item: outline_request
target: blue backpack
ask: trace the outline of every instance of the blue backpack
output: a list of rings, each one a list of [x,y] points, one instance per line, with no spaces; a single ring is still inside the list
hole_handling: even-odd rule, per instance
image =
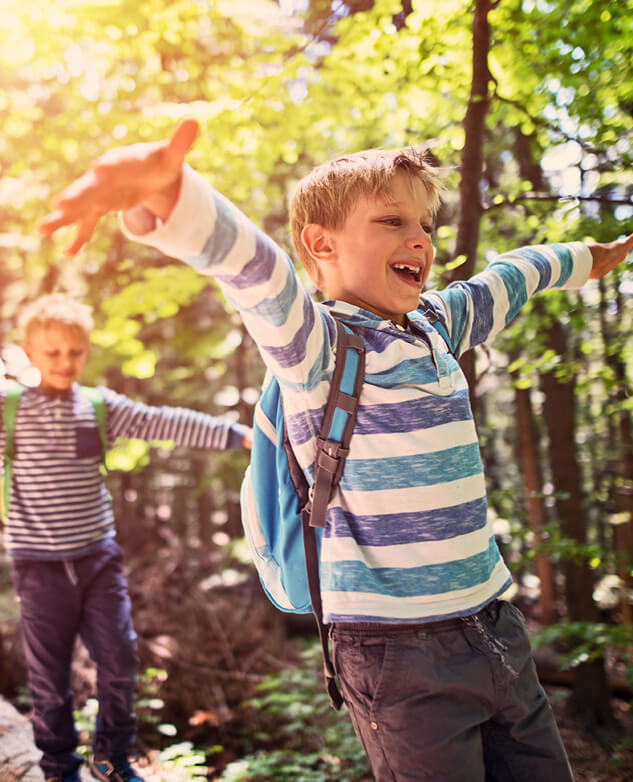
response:
[[[280,386],[274,377],[267,384],[256,407],[250,465],[245,474],[241,491],[242,520],[249,547],[263,587],[270,600],[282,611],[297,613],[314,613],[322,647],[326,685],[334,709],[339,710],[343,701],[336,685],[334,669],[329,656],[327,629],[323,622],[319,578],[320,547],[328,504],[332,493],[342,474],[355,421],[358,398],[364,378],[364,345],[362,339],[337,319],[337,340],[335,366],[317,447],[314,483],[309,486],[290,446],[285,426]]]
[[[314,614],[322,647],[325,682],[333,708],[339,710],[343,701],[336,685],[334,668],[329,655],[327,626],[323,622],[319,575],[320,548],[329,500],[342,474],[356,418],[357,406],[365,371],[365,350],[363,340],[346,325],[336,319],[337,333],[335,365],[317,446],[313,484],[309,486],[292,450],[288,439],[279,384],[274,377],[267,383],[256,406],[250,464],[246,471],[241,490],[241,512],[243,526],[253,561],[266,594],[276,607],[285,612]],[[427,303],[424,313],[451,348],[449,336],[436,311]]]

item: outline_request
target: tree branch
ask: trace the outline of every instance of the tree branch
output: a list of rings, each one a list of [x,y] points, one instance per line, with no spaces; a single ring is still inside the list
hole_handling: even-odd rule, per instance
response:
[[[613,198],[600,196],[564,195],[560,195],[541,193],[527,193],[516,197],[504,199],[499,202],[484,204],[482,209],[487,212],[500,208],[511,206],[524,201],[561,202],[565,201],[594,202],[612,206],[624,205],[633,207],[633,200],[630,198]]]

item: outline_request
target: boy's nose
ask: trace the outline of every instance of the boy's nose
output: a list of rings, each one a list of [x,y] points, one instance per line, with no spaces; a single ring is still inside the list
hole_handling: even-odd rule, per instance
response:
[[[412,249],[427,251],[432,244],[430,235],[424,230],[420,228],[419,230],[412,232],[407,241],[407,245]]]

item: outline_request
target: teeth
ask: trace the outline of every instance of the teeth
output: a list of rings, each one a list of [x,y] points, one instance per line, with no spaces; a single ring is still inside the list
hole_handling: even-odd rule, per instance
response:
[[[420,276],[420,267],[416,265],[411,265],[403,263],[396,263],[398,264],[393,264],[393,268],[399,270],[409,272],[418,280]]]

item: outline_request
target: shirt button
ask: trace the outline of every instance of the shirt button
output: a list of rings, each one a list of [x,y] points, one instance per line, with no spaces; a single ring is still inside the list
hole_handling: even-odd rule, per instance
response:
[[[376,722],[371,722],[370,725],[373,730],[377,730],[378,728],[378,726]]]

